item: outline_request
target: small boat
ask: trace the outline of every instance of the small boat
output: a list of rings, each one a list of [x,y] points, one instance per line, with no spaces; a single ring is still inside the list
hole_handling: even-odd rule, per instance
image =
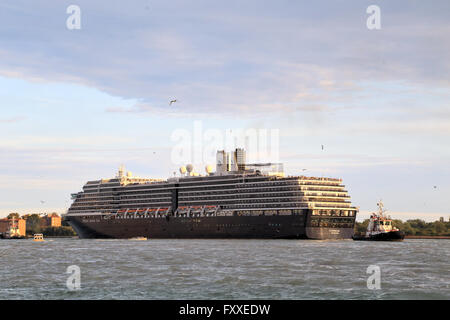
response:
[[[352,236],[353,240],[364,241],[402,241],[406,235],[401,231],[393,226],[390,217],[386,217],[383,203],[381,201],[377,204],[378,208],[378,213],[372,213],[369,222],[366,233],[361,236]]]
[[[147,240],[147,237],[134,237],[129,239],[130,240],[144,241]]]
[[[43,237],[43,234],[34,234],[34,236],[33,241],[40,242],[45,241]]]

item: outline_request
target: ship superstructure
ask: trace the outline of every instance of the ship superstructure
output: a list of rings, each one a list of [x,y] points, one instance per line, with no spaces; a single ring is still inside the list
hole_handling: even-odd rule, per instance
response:
[[[180,168],[180,176],[165,180],[137,178],[121,169],[114,179],[90,181],[84,185],[83,191],[72,195],[74,202],[68,211],[67,218],[81,237],[101,237],[124,238],[138,237],[157,238],[309,238],[318,239],[341,238],[352,238],[354,223],[358,209],[352,205],[347,191],[341,179],[303,176],[284,176],[282,164],[249,164],[245,162],[245,151],[237,148],[233,153],[218,150],[216,172],[212,172],[211,167],[207,166],[205,176],[195,173],[191,165]]]

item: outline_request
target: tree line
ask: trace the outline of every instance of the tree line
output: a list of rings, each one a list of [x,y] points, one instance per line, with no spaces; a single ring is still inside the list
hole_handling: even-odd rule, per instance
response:
[[[11,213],[6,217],[11,220],[12,218],[17,219],[21,218],[26,220],[26,235],[32,235],[37,233],[41,233],[45,236],[76,236],[76,234],[72,227],[64,220],[61,221],[61,227],[43,227],[42,221],[42,217],[38,214],[28,214],[20,216],[18,213]]]

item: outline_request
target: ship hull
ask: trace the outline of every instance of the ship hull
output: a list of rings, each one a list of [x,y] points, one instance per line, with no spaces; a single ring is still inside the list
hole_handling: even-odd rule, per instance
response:
[[[68,218],[68,222],[75,230],[80,238],[104,238],[127,239],[137,237],[145,237],[149,239],[165,239],[169,238],[178,239],[198,238],[211,239],[316,239],[350,239],[353,235],[353,228],[333,228],[307,227],[304,215],[288,215],[284,216],[224,216],[202,217],[174,217],[115,219],[104,219],[100,216],[87,218],[73,216]]]

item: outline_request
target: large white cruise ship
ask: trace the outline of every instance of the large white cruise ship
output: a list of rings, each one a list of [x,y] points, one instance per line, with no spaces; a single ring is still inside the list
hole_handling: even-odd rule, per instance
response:
[[[352,206],[349,195],[341,179],[331,178],[299,176],[284,176],[282,164],[249,164],[245,162],[245,150],[237,149],[233,152],[218,151],[217,158],[216,172],[212,172],[212,168],[208,166],[204,177],[195,173],[191,165],[180,168],[181,176],[164,180],[133,177],[131,173],[125,173],[122,166],[115,178],[90,181],[85,184],[82,192],[72,194],[73,202],[67,213],[66,218],[82,238],[129,238],[136,237],[159,238],[297,238],[320,239],[351,239],[358,208]]]

